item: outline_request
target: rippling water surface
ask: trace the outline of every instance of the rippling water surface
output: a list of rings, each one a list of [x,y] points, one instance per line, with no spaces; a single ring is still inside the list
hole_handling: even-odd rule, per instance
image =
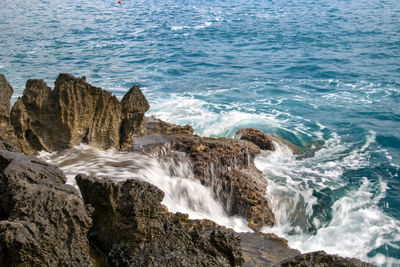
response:
[[[256,127],[266,132],[280,134],[305,149],[304,155],[296,156],[283,147],[274,153],[262,153],[255,162],[269,180],[268,194],[279,223],[276,227],[264,231],[277,233],[288,239],[291,245],[303,251],[322,249],[345,256],[357,257],[379,265],[400,266],[400,107],[400,2],[396,0],[342,0],[212,1],[208,0],[190,1],[143,1],[123,0],[121,5],[116,1],[0,0],[0,73],[4,73],[14,88],[13,103],[23,91],[27,78],[44,78],[51,86],[58,73],[67,72],[80,76],[85,75],[90,83],[108,90],[120,97],[135,83],[140,83],[151,105],[150,113],[170,122],[193,125],[199,135],[232,137],[239,127]],[[189,212],[199,211],[200,217],[208,215],[189,203],[175,206]],[[172,190],[174,184],[186,184],[173,176],[164,190]],[[233,225],[241,219],[225,220],[222,224]],[[63,159],[47,156],[48,160],[61,163]],[[151,166],[158,170],[156,176],[163,172],[156,165]],[[173,204],[182,200],[165,199]]]

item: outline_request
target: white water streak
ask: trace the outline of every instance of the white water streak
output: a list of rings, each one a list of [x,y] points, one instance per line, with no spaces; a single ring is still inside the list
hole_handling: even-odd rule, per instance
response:
[[[322,226],[320,220],[316,217],[310,222],[316,230],[315,234],[308,233],[303,229],[311,226],[297,218],[309,217],[314,213],[313,209],[318,200],[312,193],[326,188],[334,189],[346,186],[340,179],[344,168],[356,170],[368,165],[369,161],[367,149],[375,140],[375,133],[371,131],[364,145],[358,150],[354,150],[344,157],[338,157],[346,151],[347,147],[341,143],[340,138],[335,134],[325,143],[325,147],[319,151],[311,158],[296,160],[293,154],[286,148],[280,148],[273,152],[264,153],[256,159],[256,164],[270,179],[267,194],[271,200],[271,205],[277,220],[277,225],[273,228],[264,228],[263,232],[272,232],[287,239],[290,246],[305,252],[324,250],[329,253],[349,257],[354,257],[380,265],[391,266],[398,266],[400,261],[378,253],[374,258],[367,257],[367,253],[375,248],[389,245],[396,247],[395,241],[400,239],[400,222],[386,215],[378,206],[378,202],[385,196],[387,184],[381,176],[378,185],[373,185],[367,178],[363,178],[360,185],[357,189],[349,191],[334,202],[331,212],[332,219]],[[380,193],[375,195],[376,190]]]
[[[166,194],[162,202],[172,212],[180,212],[189,214],[189,219],[207,219],[212,220],[219,224],[233,229],[238,232],[251,231],[247,226],[247,222],[243,218],[237,217],[228,217],[220,203],[213,199],[211,189],[202,185],[198,181],[193,179],[193,174],[189,164],[184,161],[176,163],[171,161],[169,165],[165,160],[161,165],[155,158],[151,158],[140,153],[128,152],[118,152],[114,150],[102,151],[86,145],[79,145],[68,150],[53,153],[41,152],[39,156],[48,162],[62,168],[68,179],[68,183],[76,186],[75,179],[76,175],[81,173],[98,177],[106,177],[115,181],[122,181],[128,179],[135,179],[151,183],[161,189]],[[170,168],[173,168],[173,175],[171,175]]]

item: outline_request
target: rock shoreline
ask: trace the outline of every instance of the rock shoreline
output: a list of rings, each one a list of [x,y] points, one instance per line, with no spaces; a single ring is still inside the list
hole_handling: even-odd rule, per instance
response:
[[[13,266],[213,266],[372,266],[355,259],[350,259],[318,252],[303,254],[288,247],[286,241],[274,235],[266,235],[257,232],[263,226],[272,226],[276,222],[264,193],[268,183],[254,164],[254,158],[260,153],[260,149],[272,149],[273,141],[288,142],[278,137],[268,135],[253,129],[240,130],[237,139],[215,138],[206,138],[195,135],[191,127],[170,124],[153,117],[146,118],[145,113],[150,107],[139,86],[133,86],[120,101],[108,92],[87,83],[85,77],[77,78],[69,74],[60,74],[52,91],[43,80],[28,80],[23,96],[19,98],[10,111],[10,99],[13,91],[5,76],[0,75],[0,266]],[[58,151],[84,143],[102,149],[112,148],[127,151],[140,151],[159,160],[179,160],[183,157],[190,162],[196,179],[211,190],[229,215],[238,215],[247,219],[251,228],[257,233],[238,233],[207,220],[189,220],[187,214],[171,213],[161,204],[164,194],[160,189],[145,182],[131,180],[115,183],[108,179],[101,179],[78,174],[76,178],[81,194],[73,187],[65,184],[66,178],[61,170],[33,156],[39,150]],[[93,256],[92,250],[97,251],[97,257]]]

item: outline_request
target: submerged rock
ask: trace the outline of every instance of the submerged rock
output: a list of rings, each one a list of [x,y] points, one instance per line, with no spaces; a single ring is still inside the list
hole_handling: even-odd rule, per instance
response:
[[[76,179],[85,202],[94,208],[93,217],[93,225],[88,234],[89,242],[106,256],[108,265],[113,266],[234,266],[241,265],[243,261],[241,254],[240,239],[236,233],[207,220],[189,220],[187,214],[171,214],[161,202],[165,194],[156,187],[144,182],[129,180],[117,184],[107,179],[98,179],[79,174]]]
[[[138,86],[134,86],[126,95],[121,102],[109,92],[86,83],[85,77],[77,78],[69,74],[60,74],[55,83],[54,91],[42,80],[28,80],[22,97],[18,99],[11,111],[11,120],[16,136],[30,146],[32,151],[37,151],[41,150],[54,151],[60,150],[84,143],[103,149],[126,147],[133,144],[132,135],[142,127],[144,113],[149,107],[147,101],[141,92]]]
[[[253,128],[240,128],[235,134],[235,138],[241,140],[246,140],[253,143],[259,147],[263,150],[274,151],[276,150],[276,144],[284,145],[290,148],[294,154],[299,154],[301,149],[290,142],[277,135],[273,135],[267,134],[257,129]]]
[[[14,152],[12,147],[3,143],[2,148],[8,148],[0,151],[0,266],[92,266],[87,249],[86,235],[91,225],[91,220],[82,200],[76,190],[71,186],[65,184],[66,178],[61,170],[34,157]]]

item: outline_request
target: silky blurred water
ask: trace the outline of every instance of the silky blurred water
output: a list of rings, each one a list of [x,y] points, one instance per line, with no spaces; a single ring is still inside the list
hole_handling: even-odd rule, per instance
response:
[[[304,154],[298,157],[283,148],[275,153],[263,153],[257,160],[257,166],[265,173],[270,185],[266,193],[271,196],[278,223],[275,228],[263,230],[278,233],[288,239],[291,245],[304,251],[320,249],[346,256],[357,257],[379,265],[400,266],[400,177],[400,2],[396,0],[343,0],[255,1],[251,0],[215,1],[206,0],[192,1],[141,1],[123,0],[121,5],[116,1],[0,0],[0,73],[5,74],[15,91],[12,102],[23,93],[25,81],[30,78],[43,78],[51,87],[60,71],[87,77],[87,81],[110,91],[120,97],[134,84],[140,84],[151,105],[150,113],[170,122],[192,125],[199,135],[232,137],[237,128],[256,127],[266,132],[279,134],[303,148]]]

